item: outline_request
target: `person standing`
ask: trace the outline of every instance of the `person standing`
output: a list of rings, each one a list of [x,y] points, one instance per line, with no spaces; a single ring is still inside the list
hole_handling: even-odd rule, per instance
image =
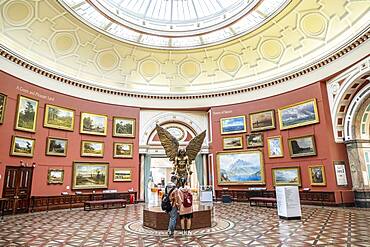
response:
[[[179,205],[180,207],[178,192],[179,192],[176,186],[177,180],[176,176],[172,176],[170,181],[167,185],[165,191],[170,194],[168,194],[171,204],[172,207],[170,211],[168,212],[169,216],[168,230],[167,232],[169,237],[173,237],[177,221],[178,213]]]
[[[193,196],[191,192],[190,187],[187,185],[180,189],[179,197],[180,195],[180,216],[182,232],[183,235],[187,235],[190,234],[191,224],[191,223],[193,216]]]

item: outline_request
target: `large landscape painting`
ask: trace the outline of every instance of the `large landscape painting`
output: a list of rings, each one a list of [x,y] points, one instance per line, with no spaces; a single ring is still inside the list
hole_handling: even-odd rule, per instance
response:
[[[217,153],[218,180],[220,185],[237,184],[265,184],[264,173],[264,167],[262,155],[261,151],[244,151],[242,152],[233,152]]]
[[[107,133],[107,116],[105,115],[101,115],[89,113],[84,113],[84,111],[81,115],[80,133],[85,134],[97,135],[101,135],[105,136]]]
[[[74,162],[73,167],[73,180],[72,189],[87,189],[104,188],[108,188],[108,163],[90,162]]]
[[[44,124],[45,127],[60,129],[64,130],[73,131],[74,127],[74,114],[75,114],[74,110],[69,109],[57,106],[47,104],[45,107]]]
[[[246,131],[245,116],[236,116],[238,117],[223,118],[220,120],[221,124],[221,134],[228,134],[237,133],[241,133]]]

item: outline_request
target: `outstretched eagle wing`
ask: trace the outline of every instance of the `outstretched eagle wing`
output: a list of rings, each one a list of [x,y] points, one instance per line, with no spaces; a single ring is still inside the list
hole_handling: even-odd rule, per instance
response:
[[[179,144],[176,138],[171,135],[168,131],[157,124],[156,126],[156,130],[159,137],[161,143],[165,150],[166,155],[169,157],[170,161],[174,161],[178,151]]]
[[[189,159],[189,163],[190,163],[194,160],[195,160],[196,155],[198,154],[200,150],[206,135],[206,131],[203,131],[203,132],[192,139],[189,143],[186,148],[186,155],[187,155]]]

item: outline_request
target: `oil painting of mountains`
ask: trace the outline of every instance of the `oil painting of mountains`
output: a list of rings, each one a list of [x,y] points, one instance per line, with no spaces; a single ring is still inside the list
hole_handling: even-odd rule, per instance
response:
[[[283,107],[278,109],[279,120],[280,124],[280,130],[293,128],[313,124],[319,122],[318,110],[317,109],[316,99],[311,99],[306,101],[301,102],[288,106]]]
[[[260,151],[244,151],[242,152],[238,152],[218,153],[217,156],[218,178],[220,185],[237,184],[265,184],[264,173],[264,168],[262,154]]]
[[[245,116],[236,116],[238,117],[223,118],[220,120],[221,124],[221,134],[228,134],[237,133],[241,133],[246,131]]]

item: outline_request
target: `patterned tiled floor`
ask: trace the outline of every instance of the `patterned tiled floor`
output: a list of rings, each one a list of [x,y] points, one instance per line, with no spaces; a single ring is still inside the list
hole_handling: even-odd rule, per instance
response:
[[[141,228],[143,204],[129,205],[126,209],[115,209],[86,212],[81,209],[65,210],[10,216],[6,216],[0,224],[0,246],[136,246],[250,246],[350,246],[370,246],[370,211],[366,210],[312,207],[302,207],[302,220],[287,221],[278,219],[274,208],[249,207],[249,204],[237,203],[226,205],[217,202],[214,206],[214,212],[215,221],[211,229],[194,230],[191,235],[186,237],[176,233],[174,238],[168,238],[164,232]]]

